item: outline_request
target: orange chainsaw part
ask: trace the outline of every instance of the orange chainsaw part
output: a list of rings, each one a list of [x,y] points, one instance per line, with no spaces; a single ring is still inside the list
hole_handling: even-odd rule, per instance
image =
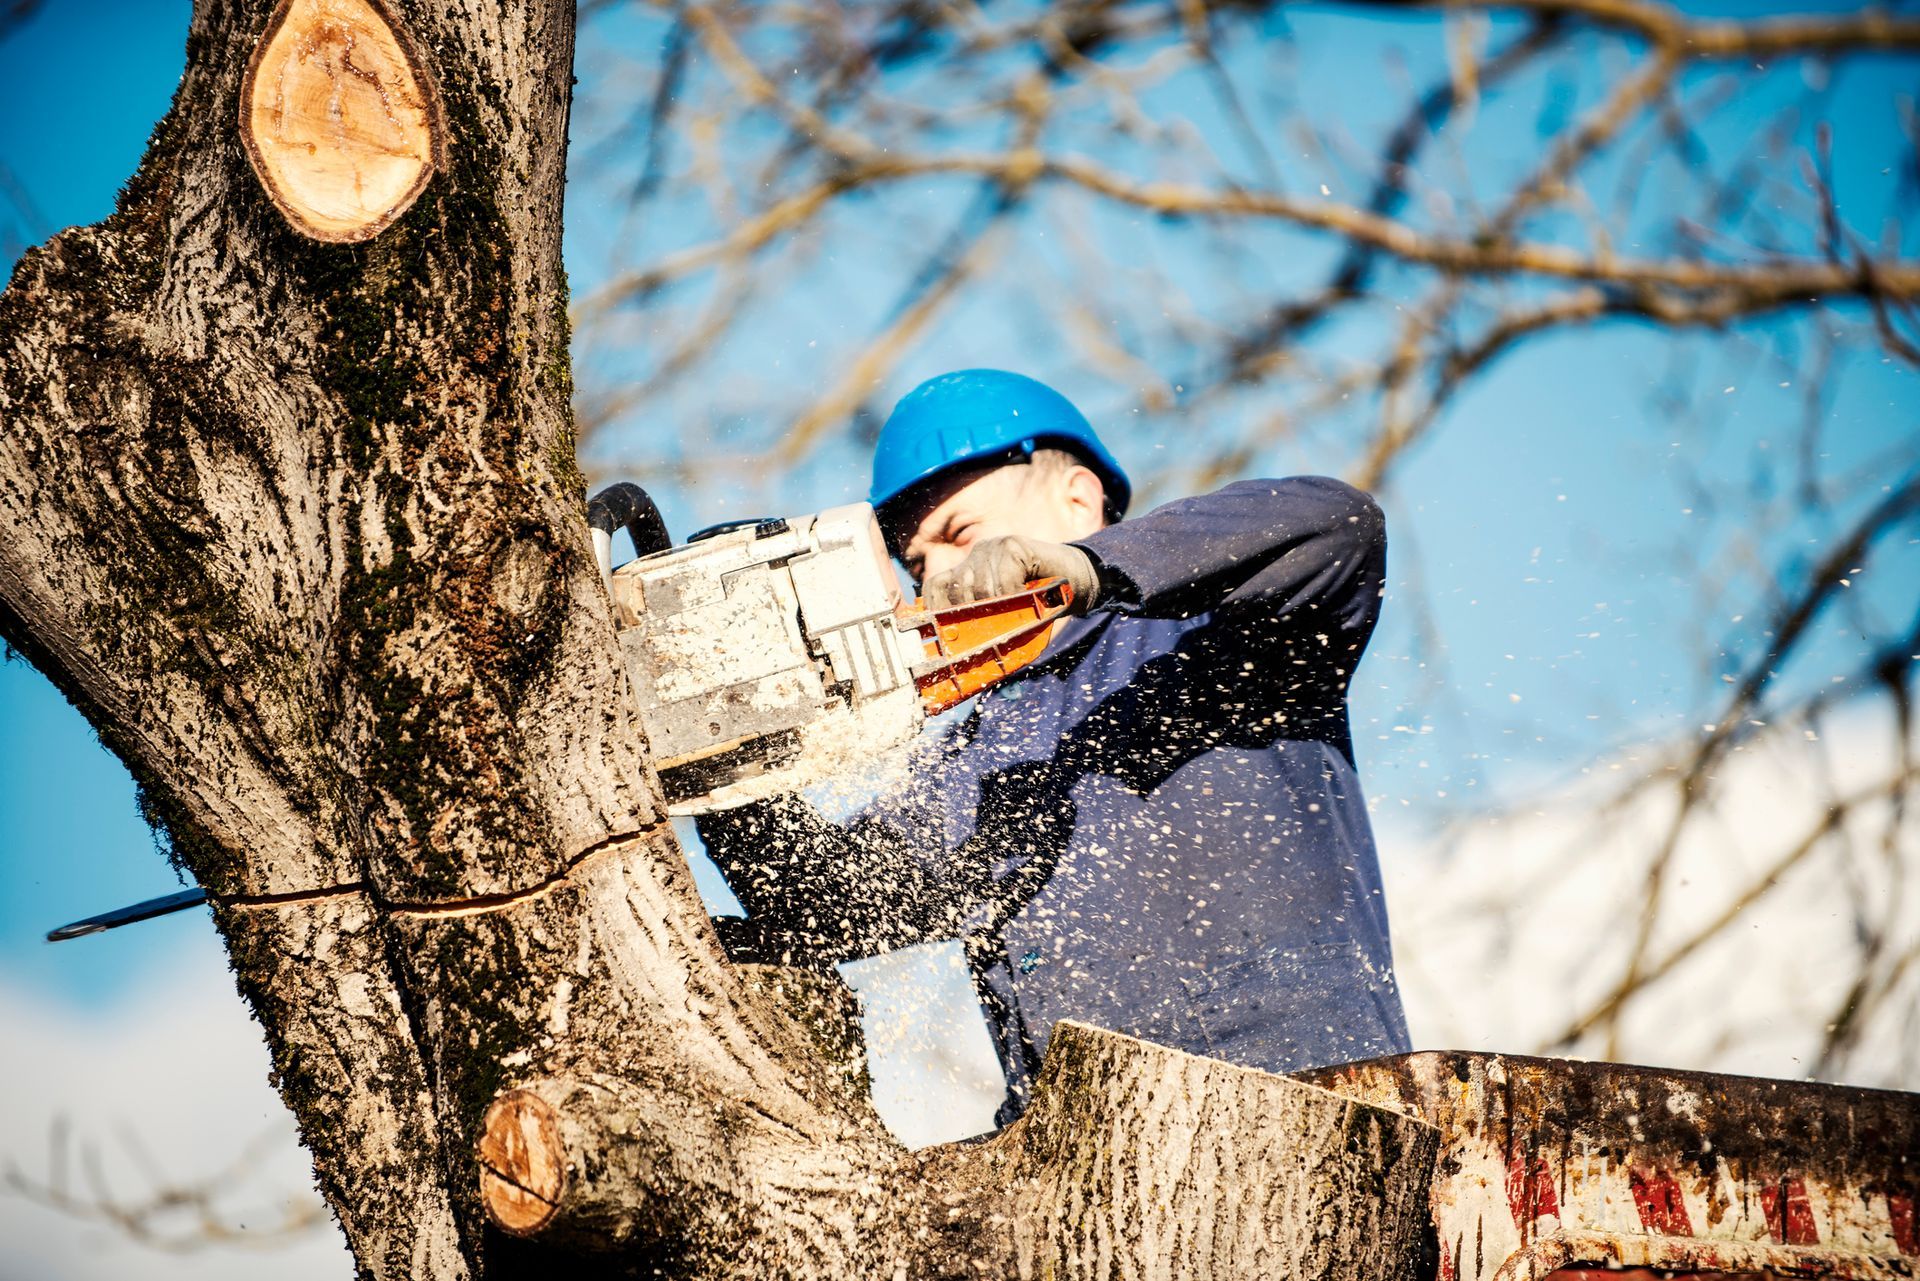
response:
[[[929,659],[936,665],[915,678],[925,713],[930,717],[951,708],[1000,682],[1040,657],[1051,638],[1055,622],[1066,613],[1073,599],[1073,590],[1064,578],[1031,581],[1022,591],[941,611],[927,611],[923,600],[915,600],[908,619],[916,621]]]

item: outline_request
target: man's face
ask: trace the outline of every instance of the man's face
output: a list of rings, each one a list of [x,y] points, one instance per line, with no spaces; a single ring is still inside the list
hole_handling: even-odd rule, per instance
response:
[[[1104,526],[1104,492],[1098,477],[1082,466],[1051,468],[1019,462],[958,469],[931,481],[902,514],[900,529],[906,534],[900,558],[916,584],[960,563],[976,543],[992,537],[1019,535],[1054,542],[1066,542],[1087,536]]]

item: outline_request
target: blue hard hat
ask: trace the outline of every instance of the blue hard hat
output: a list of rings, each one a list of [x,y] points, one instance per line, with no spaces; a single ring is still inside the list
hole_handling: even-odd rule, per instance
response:
[[[1065,396],[1029,376],[993,369],[967,369],[944,374],[921,383],[899,401],[883,425],[876,443],[870,501],[877,511],[930,478],[957,465],[1049,447],[1066,448],[1078,454],[1104,481],[1108,520],[1117,520],[1125,511],[1131,496],[1131,483],[1083,415]]]

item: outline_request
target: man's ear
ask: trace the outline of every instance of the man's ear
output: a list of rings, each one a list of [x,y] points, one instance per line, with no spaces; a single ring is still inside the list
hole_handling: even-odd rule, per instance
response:
[[[1103,483],[1099,475],[1086,466],[1075,464],[1065,475],[1064,491],[1069,510],[1069,523],[1074,531],[1073,538],[1084,537],[1106,526],[1106,502]]]

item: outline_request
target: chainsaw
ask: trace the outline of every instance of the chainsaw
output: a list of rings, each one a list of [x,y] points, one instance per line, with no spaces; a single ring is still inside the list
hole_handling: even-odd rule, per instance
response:
[[[937,611],[904,598],[871,506],[859,502],[805,516],[732,521],[702,530],[675,547],[653,501],[638,486],[622,482],[597,493],[587,508],[596,561],[614,607],[615,637],[671,815],[700,815],[795,792],[853,770],[913,738],[927,721],[1000,682],[1041,656],[1074,596],[1065,578],[1036,581],[1010,595]],[[49,942],[96,933],[206,902],[205,891],[187,890],[68,924],[48,933]],[[638,554],[617,568],[612,563],[613,535],[625,528]]]
[[[620,484],[598,494],[589,510],[599,565],[613,603],[620,649],[671,815],[699,815],[791,792],[831,777],[913,738],[925,721],[1003,680],[1040,656],[1073,599],[1065,579],[1035,581],[1014,594],[938,611],[904,600],[871,506],[857,502],[808,516],[733,522],[701,531],[680,547],[663,546],[666,528],[642,490]],[[624,525],[640,555],[616,569],[611,566],[611,533]]]

